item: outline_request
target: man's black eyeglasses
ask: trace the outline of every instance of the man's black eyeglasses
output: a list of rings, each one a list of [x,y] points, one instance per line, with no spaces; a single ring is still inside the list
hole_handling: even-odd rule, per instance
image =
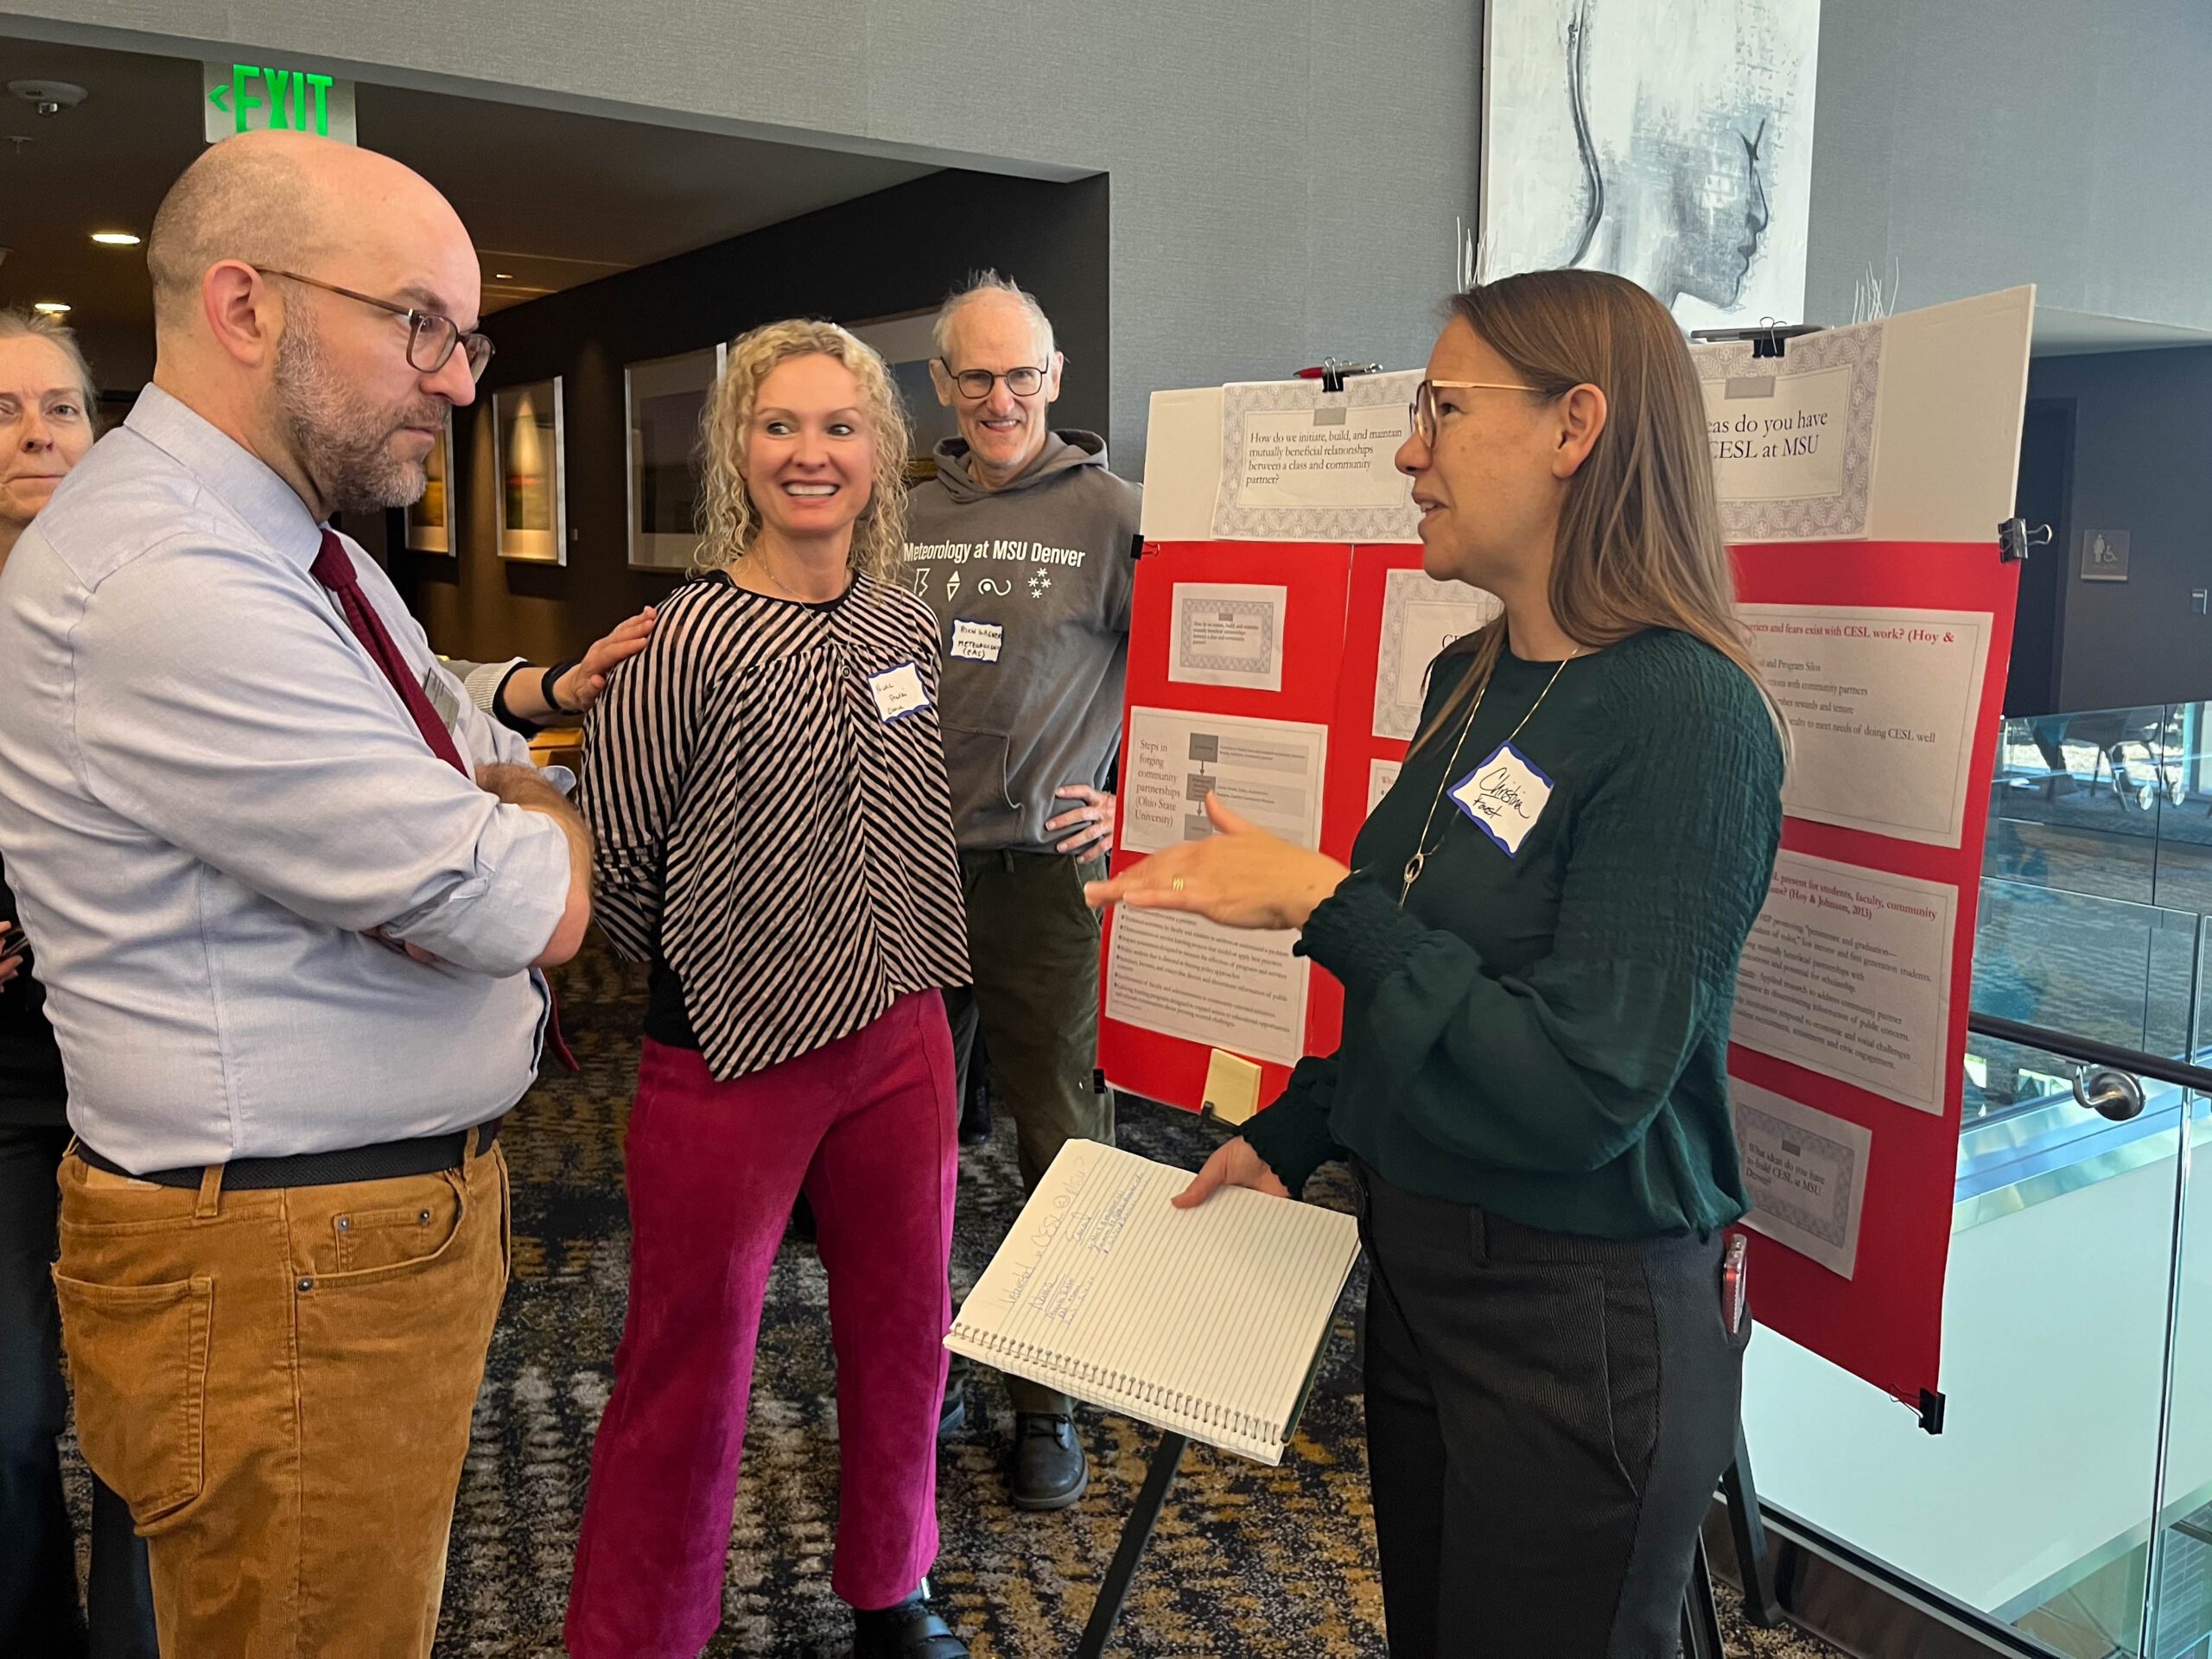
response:
[[[955,372],[949,362],[941,358],[938,361],[958,387],[963,396],[972,401],[980,401],[990,396],[995,382],[1003,378],[1010,393],[1019,397],[1033,396],[1040,390],[1048,370],[1023,365],[1000,373],[981,369]]]
[[[457,347],[464,350],[472,380],[480,379],[495,349],[493,340],[480,332],[463,333],[449,317],[378,298],[297,273],[270,268],[258,268],[264,275],[299,282],[401,316],[410,327],[406,356],[410,365],[423,374],[435,374],[443,368]]]

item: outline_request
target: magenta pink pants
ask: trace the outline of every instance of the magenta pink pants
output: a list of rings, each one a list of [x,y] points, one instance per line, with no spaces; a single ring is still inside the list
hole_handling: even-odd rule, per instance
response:
[[[574,1659],[691,1659],[717,1630],[765,1282],[802,1185],[817,1215],[836,1361],[841,1481],[833,1589],[856,1608],[891,1606],[913,1591],[938,1551],[935,1435],[946,1376],[947,1268],[957,1166],[952,1056],[943,1000],[933,991],[905,997],[868,1027],[822,1049],[729,1083],[715,1082],[699,1053],[646,1042],[624,1150],[632,1237],[627,1318],[615,1360],[616,1386],[598,1431],[564,1632]]]

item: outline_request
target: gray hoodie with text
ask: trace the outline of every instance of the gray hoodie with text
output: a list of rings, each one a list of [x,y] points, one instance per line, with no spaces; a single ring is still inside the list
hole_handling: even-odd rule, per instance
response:
[[[954,437],[937,446],[938,475],[912,491],[902,580],[938,613],[944,657],[939,709],[958,845],[963,850],[1051,850],[1063,836],[1047,836],[1045,820],[1080,804],[1054,799],[1054,790],[1071,782],[1103,788],[1118,752],[1141,489],[1106,470],[1104,440],[1089,432],[1053,433],[1035,461],[1006,488],[986,492],[969,475],[966,441]]]

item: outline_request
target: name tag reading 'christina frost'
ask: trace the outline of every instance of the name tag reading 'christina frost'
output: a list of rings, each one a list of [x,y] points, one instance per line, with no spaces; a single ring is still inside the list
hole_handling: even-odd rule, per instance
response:
[[[930,700],[915,664],[910,661],[870,677],[868,682],[880,718],[887,721],[899,720],[930,705]]]
[[[1451,788],[1450,795],[1461,811],[1510,856],[1516,856],[1524,839],[1541,817],[1554,788],[1553,783],[1509,741],[1488,757]]]

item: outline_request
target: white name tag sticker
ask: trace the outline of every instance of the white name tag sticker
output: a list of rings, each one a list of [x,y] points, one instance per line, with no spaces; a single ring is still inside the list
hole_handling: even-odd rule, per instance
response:
[[[1540,817],[1554,789],[1554,783],[1509,742],[1485,759],[1450,790],[1451,797],[1462,812],[1510,856],[1516,856],[1523,842]]]
[[[930,699],[914,662],[907,662],[868,677],[868,683],[880,717],[887,721],[896,721],[930,706]]]
[[[1003,641],[1004,627],[1002,624],[964,620],[955,620],[950,657],[957,659],[994,664],[1000,659]]]

